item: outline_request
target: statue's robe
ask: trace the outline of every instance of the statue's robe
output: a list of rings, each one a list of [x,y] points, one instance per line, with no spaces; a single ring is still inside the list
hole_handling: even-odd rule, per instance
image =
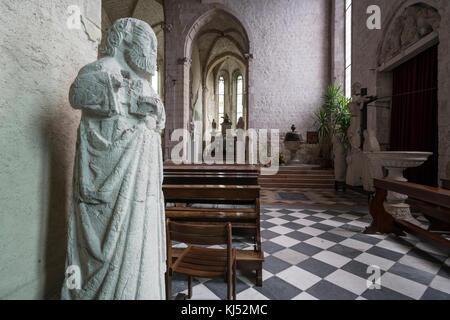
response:
[[[62,299],[165,299],[164,273],[166,268],[164,208],[162,189],[163,170],[162,166],[161,131],[164,125],[164,108],[159,98],[146,80],[130,79],[129,73],[122,71],[119,64],[112,58],[105,58],[83,68],[71,88],[69,97],[72,107],[83,110],[79,128],[74,169],[73,194],[68,231],[68,250],[66,267],[75,266],[67,276],[62,291]],[[150,113],[141,106],[147,101],[157,102],[161,113]],[[81,272],[81,289],[73,288],[77,283],[77,266]]]

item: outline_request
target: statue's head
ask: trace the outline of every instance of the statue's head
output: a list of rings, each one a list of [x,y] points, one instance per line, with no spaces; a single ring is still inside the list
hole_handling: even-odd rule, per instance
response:
[[[356,96],[360,94],[362,85],[358,82],[354,82],[352,86],[351,91],[352,96]]]
[[[157,38],[151,27],[146,22],[132,18],[124,18],[116,21],[110,29],[108,30],[104,52],[107,56],[114,57],[119,49],[123,51],[127,64],[135,71],[140,74],[149,75],[153,75],[156,70],[157,48]]]

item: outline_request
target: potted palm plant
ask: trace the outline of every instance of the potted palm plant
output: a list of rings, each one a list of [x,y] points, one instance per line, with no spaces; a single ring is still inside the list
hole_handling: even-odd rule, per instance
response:
[[[351,99],[345,97],[339,85],[330,85],[327,89],[322,107],[315,112],[315,123],[319,136],[319,142],[321,146],[321,167],[331,167],[332,161],[332,146],[333,148],[335,169],[337,178],[345,177],[345,151],[349,143],[348,140],[347,131],[350,125],[350,121],[351,115],[348,106]],[[344,172],[342,175],[342,167],[344,167]]]
[[[321,167],[327,168],[331,166],[331,145],[330,132],[329,117],[326,111],[322,107],[314,113],[315,119],[315,125],[317,128],[319,138],[320,150],[320,157],[319,159]]]

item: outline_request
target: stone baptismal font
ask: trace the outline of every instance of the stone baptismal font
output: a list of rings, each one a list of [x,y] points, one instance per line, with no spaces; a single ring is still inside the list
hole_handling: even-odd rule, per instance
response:
[[[156,71],[157,39],[148,23],[135,19],[128,18],[117,20],[107,34],[103,58],[82,68],[70,90],[69,98],[73,108],[83,110],[79,128],[74,169],[73,194],[68,234],[68,250],[66,264],[68,270],[62,292],[62,299],[165,299],[165,227],[162,188],[162,154],[160,133],[165,124],[165,111],[160,98],[152,88],[148,80]]]
[[[383,174],[380,167],[386,168],[388,172],[387,178],[399,181],[405,182],[409,181],[404,176],[404,171],[408,168],[414,168],[422,165],[434,153],[428,152],[392,151],[381,151],[377,152],[366,153],[369,160],[374,164],[378,164],[376,178],[382,178]],[[405,202],[409,197],[395,192],[389,191],[384,206],[386,211],[391,214],[394,218],[406,220],[415,224],[420,224],[412,215],[410,209],[410,205]]]
[[[301,135],[297,132],[296,133],[296,129],[295,125],[291,125],[291,132],[288,132],[285,137],[284,141],[285,149],[289,151],[290,153],[290,159],[289,164],[300,164],[301,162],[298,157],[297,153],[300,149],[303,143]]]

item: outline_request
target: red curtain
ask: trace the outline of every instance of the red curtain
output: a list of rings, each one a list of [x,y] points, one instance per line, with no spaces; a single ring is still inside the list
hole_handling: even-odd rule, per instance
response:
[[[438,74],[438,46],[436,45],[396,68],[393,72],[393,94],[391,118],[390,150],[395,151],[433,151],[433,156],[421,167],[407,170],[406,177],[412,182],[432,186],[437,186],[438,180],[438,104],[437,100]]]

